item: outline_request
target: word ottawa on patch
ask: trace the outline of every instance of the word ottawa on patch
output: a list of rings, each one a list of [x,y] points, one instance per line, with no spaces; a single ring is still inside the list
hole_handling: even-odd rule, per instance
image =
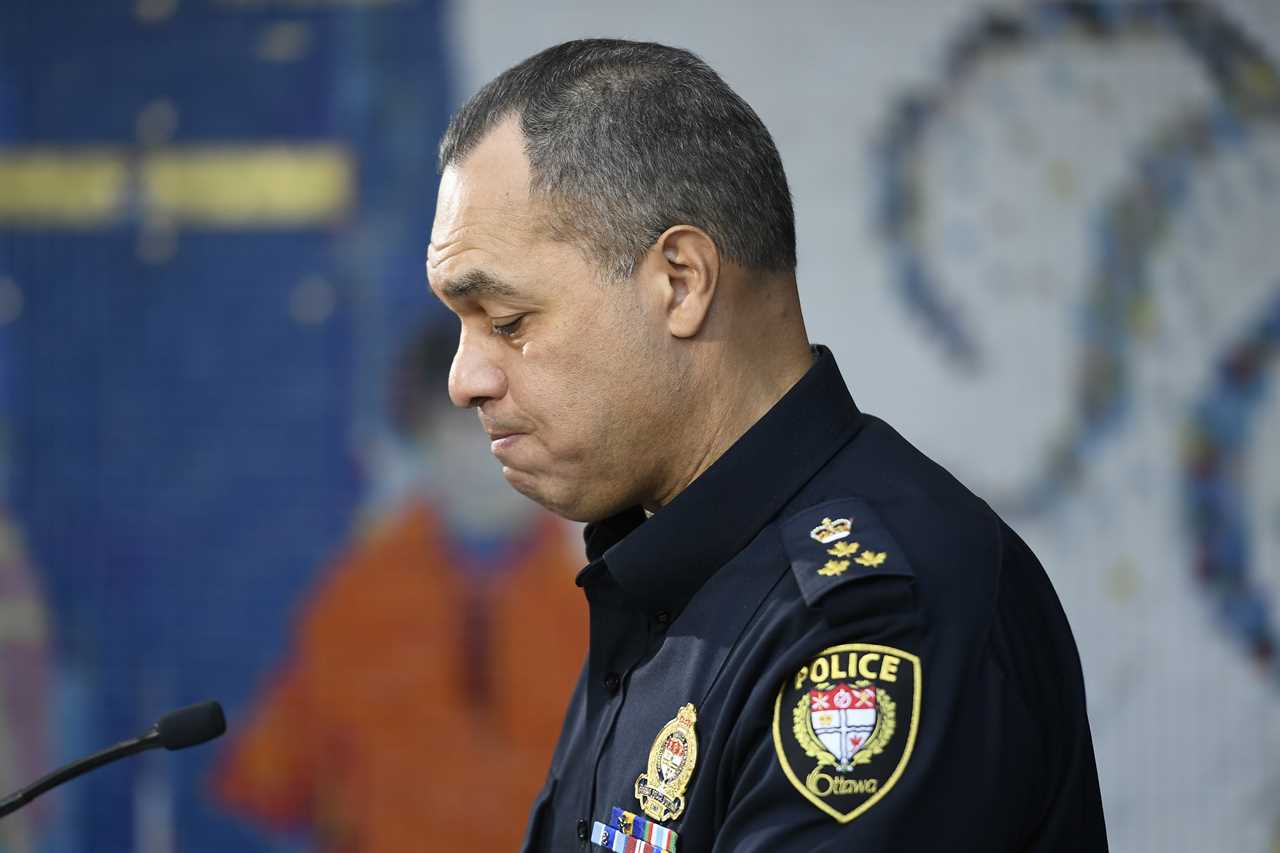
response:
[[[867,811],[891,790],[907,766],[915,743],[922,690],[922,671],[917,656],[888,646],[852,643],[828,647],[809,661],[781,686],[775,704],[772,735],[782,771],[802,796],[839,822],[848,823]]]

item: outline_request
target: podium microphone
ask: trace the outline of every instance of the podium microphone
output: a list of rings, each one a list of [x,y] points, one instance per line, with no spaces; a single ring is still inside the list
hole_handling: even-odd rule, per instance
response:
[[[206,742],[222,735],[227,730],[224,715],[219,702],[209,701],[185,707],[165,715],[149,730],[139,737],[122,742],[70,764],[42,778],[28,787],[0,800],[0,818],[24,806],[43,793],[88,771],[135,753],[162,746],[169,750],[178,750]]]

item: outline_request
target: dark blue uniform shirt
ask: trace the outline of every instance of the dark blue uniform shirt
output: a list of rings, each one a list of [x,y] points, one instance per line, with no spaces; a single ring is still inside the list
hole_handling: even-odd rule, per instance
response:
[[[671,503],[647,520],[639,507],[586,527],[588,564],[578,577],[590,608],[590,646],[547,779],[530,815],[526,851],[646,850],[627,835],[688,853],[772,851],[1106,851],[1104,823],[1077,649],[1058,599],[1033,553],[988,506],[884,423],[856,409],[830,352],[818,346],[812,368],[765,416]]]

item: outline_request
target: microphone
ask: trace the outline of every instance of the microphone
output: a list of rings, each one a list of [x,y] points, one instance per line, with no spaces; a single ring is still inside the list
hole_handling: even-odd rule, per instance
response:
[[[182,708],[165,715],[143,735],[117,744],[59,769],[0,801],[0,818],[22,807],[50,789],[98,767],[139,752],[162,746],[168,750],[177,750],[200,744],[218,737],[226,731],[225,718],[220,704],[215,701],[207,701]]]

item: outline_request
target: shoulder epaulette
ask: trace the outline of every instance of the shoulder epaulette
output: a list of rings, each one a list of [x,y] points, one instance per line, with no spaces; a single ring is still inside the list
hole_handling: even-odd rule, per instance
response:
[[[806,603],[812,606],[832,591],[854,581],[876,576],[899,576],[913,578],[914,574],[904,553],[871,505],[860,498],[844,498],[823,503],[800,511],[783,522],[781,529],[784,546]]]

